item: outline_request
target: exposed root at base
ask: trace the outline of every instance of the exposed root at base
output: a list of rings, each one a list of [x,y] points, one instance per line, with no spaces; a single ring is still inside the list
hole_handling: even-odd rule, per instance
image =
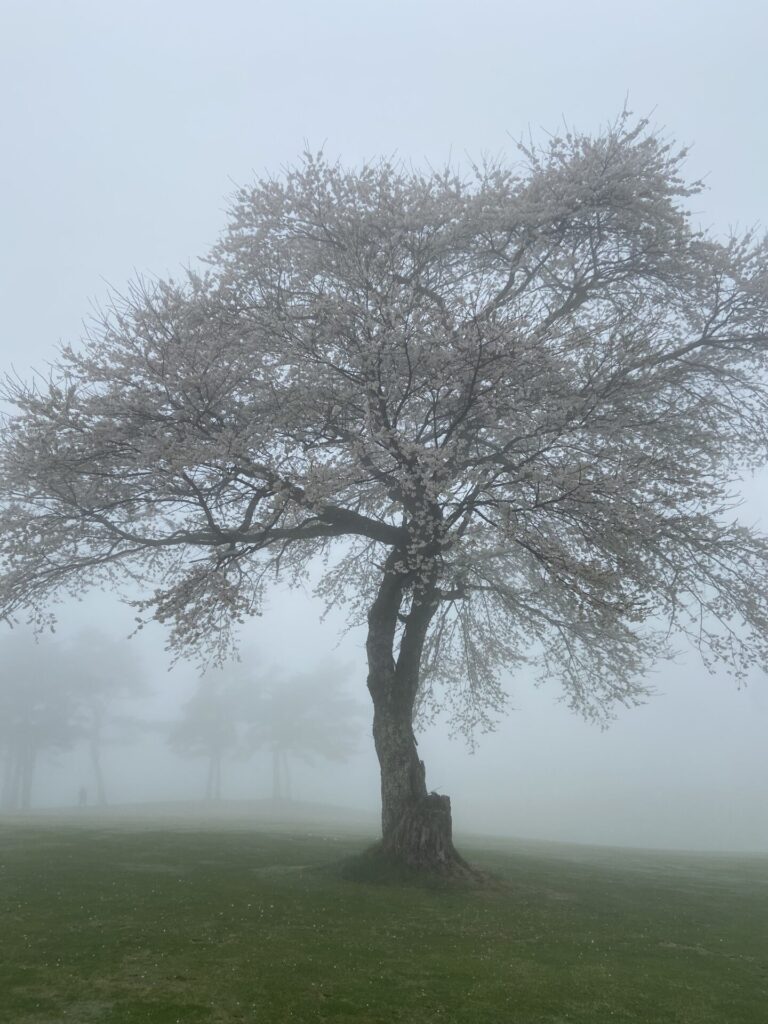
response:
[[[457,853],[450,859],[433,864],[421,863],[417,865],[408,862],[385,848],[383,843],[379,842],[361,853],[344,861],[340,871],[341,877],[348,880],[376,884],[410,884],[429,887],[495,887],[499,884],[496,879],[469,864]]]
[[[486,883],[487,877],[464,860],[453,846],[450,800],[447,796],[432,793],[415,800],[402,816],[396,827],[378,844],[350,863],[347,877],[379,881],[405,881],[435,884],[481,885]]]

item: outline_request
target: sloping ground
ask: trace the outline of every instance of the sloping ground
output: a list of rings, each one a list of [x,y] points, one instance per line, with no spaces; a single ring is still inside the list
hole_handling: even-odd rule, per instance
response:
[[[768,1001],[768,858],[715,857],[494,842],[461,851],[503,883],[486,889],[449,890],[346,882],[332,865],[366,845],[361,835],[292,833],[286,824],[258,831],[223,821],[205,828],[160,826],[136,818],[128,822],[79,820],[76,826],[37,819],[0,824],[0,1020],[9,1024],[135,1024],[344,1021],[363,1024],[455,1022],[459,1024],[765,1024]]]

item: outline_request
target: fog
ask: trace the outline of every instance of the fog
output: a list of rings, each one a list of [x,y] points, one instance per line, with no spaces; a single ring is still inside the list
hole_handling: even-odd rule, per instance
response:
[[[768,17],[759,3],[601,4],[454,3],[315,4],[189,3],[6,3],[0,37],[0,103],[6,156],[0,169],[2,364],[24,376],[53,358],[57,342],[76,342],[89,309],[139,272],[173,274],[206,251],[224,225],[226,197],[239,184],[293,162],[305,144],[352,162],[391,153],[418,164],[514,151],[514,138],[569,123],[590,130],[613,118],[625,103],[692,147],[687,166],[691,178],[705,176],[710,189],[697,199],[697,217],[715,231],[767,220],[763,121],[768,92],[763,53]],[[659,665],[651,681],[657,693],[645,706],[625,711],[604,731],[569,714],[555,684],[538,687],[526,672],[505,679],[511,710],[473,749],[439,720],[419,735],[430,788],[451,795],[456,831],[587,843],[713,850],[768,851],[766,732],[768,701],[765,676],[756,671],[741,690],[724,674],[709,675],[694,653],[682,652],[675,662]],[[181,661],[171,669],[162,627],[151,626],[129,641],[134,615],[108,594],[60,607],[58,632],[35,643],[24,629],[0,632],[0,702],[27,671],[31,686],[64,672],[64,648],[104,696],[101,772],[108,809],[147,804],[212,808],[207,755],[176,749],[169,738],[201,682],[197,665]],[[354,709],[338,753],[295,748],[286,755],[291,788],[274,793],[274,742],[268,738],[223,750],[221,766],[221,802],[248,802],[254,815],[286,811],[376,826],[379,796],[361,630],[345,631],[341,611],[328,614],[310,592],[275,589],[262,617],[243,627],[238,671],[260,685],[312,680]],[[31,811],[54,808],[96,815],[99,790],[83,693],[70,731],[39,749],[29,795]],[[767,485],[759,478],[745,481],[744,517],[761,520]]]

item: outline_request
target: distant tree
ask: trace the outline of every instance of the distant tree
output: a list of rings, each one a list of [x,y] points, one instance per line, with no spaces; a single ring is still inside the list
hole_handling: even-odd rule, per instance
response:
[[[119,703],[146,693],[146,685],[137,662],[125,640],[116,640],[95,629],[81,631],[70,640],[65,653],[70,675],[69,686],[79,705],[82,737],[87,745],[97,804],[103,808],[108,803],[102,760],[102,749],[105,743],[122,743],[134,741],[142,730],[141,722],[134,717],[120,712]]]
[[[196,692],[184,705],[181,718],[172,724],[168,736],[170,746],[176,753],[186,756],[206,758],[208,763],[205,791],[205,800],[218,802],[222,796],[222,763],[225,753],[236,749],[238,734],[238,724],[241,716],[238,695],[219,678],[205,675],[199,682]]]
[[[3,754],[3,772],[0,807],[8,811],[28,810],[32,802],[33,781],[41,754],[70,749],[81,734],[78,699],[66,677],[66,657],[60,644],[49,640],[37,645],[29,635],[13,634],[5,637],[0,652],[0,749]]]
[[[143,693],[144,687],[132,650],[126,650],[126,641],[116,641],[93,628],[64,640],[49,638],[37,643],[31,634],[22,632],[4,637],[0,649],[0,749],[4,750],[5,759],[2,806],[24,809],[29,807],[34,774],[41,752],[68,749],[80,743],[86,743],[93,776],[97,805],[106,805],[106,792],[100,753],[104,742],[124,741],[137,734],[137,720],[117,714],[116,702]]]
[[[272,794],[274,803],[282,803],[292,798],[290,758],[298,758],[312,764],[318,758],[342,762],[354,752],[360,707],[339,690],[344,674],[338,667],[327,665],[307,675],[287,675],[273,669],[264,674],[255,673],[248,663],[231,662],[220,670],[211,670],[201,677],[195,694],[184,705],[181,718],[172,724],[168,735],[171,748],[181,755],[208,758],[208,768],[205,795],[207,800],[220,800],[222,795],[222,763],[227,753],[234,758],[247,759],[260,750],[269,750],[272,760]]]
[[[318,759],[340,762],[347,760],[356,750],[361,706],[344,693],[341,687],[346,673],[337,666],[325,665],[310,673],[289,675],[273,670],[262,678],[241,678],[242,709],[246,725],[241,742],[247,752],[265,749],[272,754],[272,796],[276,804],[292,799],[290,760],[294,757],[312,765]]]
[[[768,342],[768,242],[749,233],[719,241],[693,228],[687,206],[702,187],[682,178],[682,153],[627,114],[598,135],[565,134],[523,151],[520,165],[486,162],[468,172],[415,170],[383,161],[351,171],[309,155],[298,168],[239,191],[228,230],[210,255],[206,274],[132,287],[96,325],[81,350],[65,349],[49,383],[9,384],[6,396],[19,410],[6,424],[0,459],[2,573],[0,615],[29,609],[44,623],[52,593],[129,579],[149,588],[139,608],[172,625],[171,645],[222,651],[232,625],[258,611],[264,586],[278,575],[300,578],[313,566],[324,566],[320,591],[330,603],[348,601],[354,620],[365,624],[375,744],[381,766],[383,845],[388,854],[429,870],[462,873],[466,867],[453,849],[449,800],[429,793],[412,726],[416,707],[447,702],[464,728],[487,724],[505,701],[497,670],[538,661],[544,676],[560,677],[573,709],[592,716],[644,698],[643,673],[679,634],[739,675],[768,662],[768,544],[761,534],[734,521],[734,489],[744,469],[766,461],[766,349]]]

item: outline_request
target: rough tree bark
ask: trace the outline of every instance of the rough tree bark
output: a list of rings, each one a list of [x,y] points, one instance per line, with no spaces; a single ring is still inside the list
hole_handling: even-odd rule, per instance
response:
[[[471,870],[455,849],[452,840],[452,821],[449,797],[427,792],[425,765],[419,757],[413,727],[413,715],[423,648],[428,627],[438,605],[425,593],[413,603],[408,614],[401,617],[400,610],[408,580],[393,571],[396,560],[394,552],[386,565],[384,578],[368,615],[367,655],[368,659],[368,688],[374,704],[373,735],[381,773],[382,825],[382,852],[405,866],[422,872],[450,876],[467,875]],[[398,622],[404,623],[398,643]]]

